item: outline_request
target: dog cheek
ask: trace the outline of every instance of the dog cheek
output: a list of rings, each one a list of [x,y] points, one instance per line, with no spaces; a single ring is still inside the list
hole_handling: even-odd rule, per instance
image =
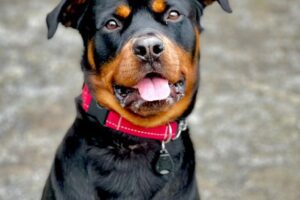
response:
[[[109,93],[114,96],[113,83],[114,79],[114,75],[117,68],[120,62],[121,57],[116,57],[116,58],[100,66],[95,66],[96,70],[95,69],[94,73],[87,73],[87,77],[88,83],[92,86],[94,94],[100,94],[101,97],[101,91],[105,91]],[[100,98],[105,98],[104,96]]]
[[[195,30],[195,35],[194,48],[192,53],[188,53],[184,52],[183,53],[181,56],[182,60],[181,61],[182,63],[186,63],[182,68],[186,76],[186,94],[192,97],[197,89],[198,86],[199,72],[200,47],[200,39],[199,32],[196,27]]]
[[[163,41],[165,49],[165,53],[163,53],[161,59],[161,63],[163,74],[167,77],[170,82],[175,83],[179,81],[181,77],[180,62],[180,58],[179,60],[180,55],[178,51],[177,53],[177,47],[172,42],[165,38],[162,38]]]
[[[186,83],[185,96],[183,100],[190,101],[193,97],[193,96],[197,89],[198,85],[199,71],[199,66],[198,68],[200,54],[199,41],[199,35],[196,29],[195,30],[195,43],[193,51],[189,52],[185,51],[184,49],[177,46],[176,51],[179,56],[180,60],[180,70],[183,75],[184,75]]]
[[[98,74],[94,74],[88,75],[88,82],[92,87],[92,93],[95,94],[101,93],[101,91],[106,91],[112,94],[113,94],[113,89],[111,84],[112,74],[113,76],[112,72],[107,70],[108,69],[104,69]]]
[[[100,66],[95,65],[95,60],[94,56],[92,52],[94,52],[93,46],[93,42],[89,42],[88,47],[88,60],[91,66],[95,69],[94,73],[87,75],[90,83],[93,87],[96,95],[104,91],[110,93],[114,98],[114,91],[113,87],[114,83],[120,84],[125,86],[129,84],[136,83],[134,79],[136,76],[138,68],[138,63],[133,57],[130,52],[130,45],[125,45],[118,55],[112,59],[105,63]],[[100,95],[99,98],[106,98]]]

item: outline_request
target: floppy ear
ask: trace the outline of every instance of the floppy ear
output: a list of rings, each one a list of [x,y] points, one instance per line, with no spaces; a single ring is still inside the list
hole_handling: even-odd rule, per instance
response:
[[[230,5],[228,1],[229,0],[200,0],[205,7],[211,4],[216,1],[219,3],[223,10],[229,13],[232,13],[232,10]]]
[[[89,0],[62,0],[54,9],[54,10],[50,12],[47,16],[46,20],[48,29],[48,39],[52,38],[54,35],[57,29],[59,23],[62,23],[64,26],[69,27],[78,28],[83,17],[85,12],[86,12],[88,6],[87,5]]]

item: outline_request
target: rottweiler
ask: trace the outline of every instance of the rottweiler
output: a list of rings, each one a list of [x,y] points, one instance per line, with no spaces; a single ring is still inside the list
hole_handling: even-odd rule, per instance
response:
[[[81,65],[84,76],[84,82],[81,95],[76,98],[77,115],[75,121],[67,133],[58,149],[42,195],[42,200],[101,200],[108,199],[131,200],[195,200],[200,199],[195,174],[195,159],[193,146],[189,134],[186,119],[193,109],[199,85],[199,60],[200,56],[199,37],[201,30],[200,20],[205,8],[215,1],[227,12],[232,12],[228,0],[62,0],[47,17],[48,33],[48,39],[53,37],[60,23],[67,27],[71,27],[78,30],[83,39],[84,49]]]

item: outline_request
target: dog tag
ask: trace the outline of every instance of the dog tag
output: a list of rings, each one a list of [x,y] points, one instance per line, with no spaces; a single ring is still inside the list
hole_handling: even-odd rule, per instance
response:
[[[155,168],[156,172],[161,175],[166,175],[173,171],[174,164],[172,159],[170,155],[166,149],[162,149],[160,152],[158,159],[156,163]]]

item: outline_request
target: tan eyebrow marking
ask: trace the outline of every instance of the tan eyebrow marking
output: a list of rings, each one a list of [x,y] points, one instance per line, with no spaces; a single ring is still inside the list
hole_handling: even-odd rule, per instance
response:
[[[115,12],[115,14],[119,16],[119,17],[126,18],[130,15],[131,11],[131,8],[127,5],[121,4],[123,5],[118,6]]]
[[[161,13],[165,11],[166,7],[166,5],[165,0],[154,0],[152,4],[152,10],[157,13]]]

